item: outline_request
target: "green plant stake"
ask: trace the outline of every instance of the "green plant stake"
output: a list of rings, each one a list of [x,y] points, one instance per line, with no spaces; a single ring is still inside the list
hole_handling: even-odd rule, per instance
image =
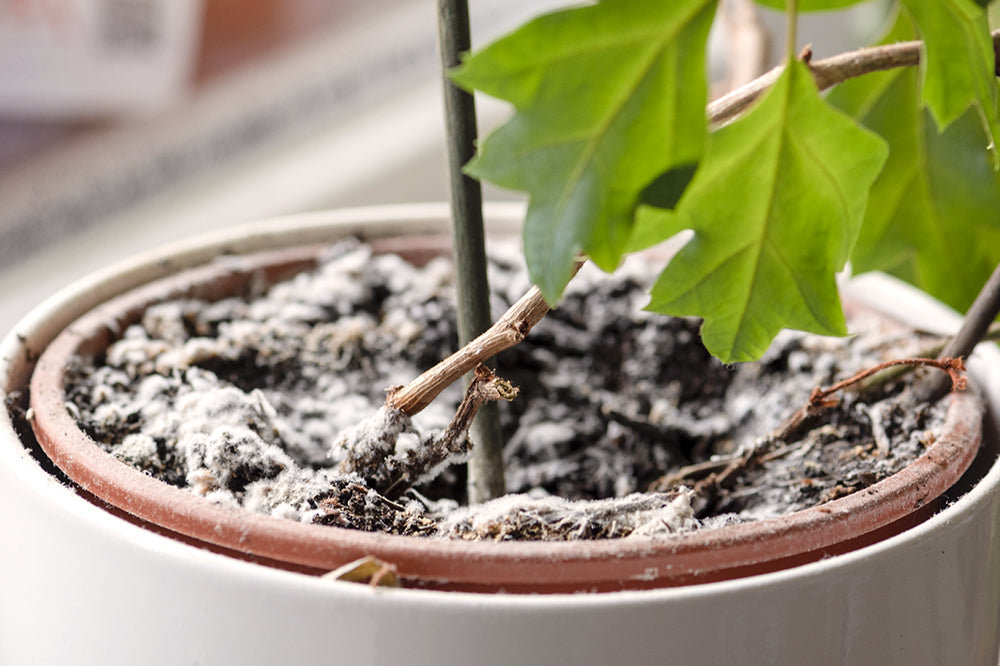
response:
[[[493,321],[489,305],[489,290],[487,278],[481,188],[479,182],[463,172],[463,166],[474,156],[477,131],[475,106],[473,95],[458,88],[445,76],[444,93],[453,231],[453,249],[456,272],[459,344],[463,346],[488,329]],[[488,403],[481,407],[473,422],[470,435],[475,443],[468,464],[468,490],[470,503],[484,501],[504,494],[505,490],[499,411],[496,403]],[[443,72],[459,65],[461,55],[471,49],[468,3],[464,0],[437,0],[440,48]]]

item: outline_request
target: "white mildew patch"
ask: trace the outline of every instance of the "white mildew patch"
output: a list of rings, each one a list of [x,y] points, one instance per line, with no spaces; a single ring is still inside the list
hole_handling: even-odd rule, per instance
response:
[[[709,356],[698,340],[698,322],[644,313],[645,291],[656,277],[642,260],[632,260],[610,277],[589,265],[574,279],[561,304],[535,327],[524,342],[500,355],[498,374],[520,388],[519,397],[501,406],[509,496],[478,506],[460,507],[464,489],[460,450],[421,473],[422,484],[393,500],[373,490],[371,469],[341,469],[350,442],[352,460],[368,460],[391,476],[422,459],[423,449],[447,426],[462,396],[462,386],[454,386],[413,419],[383,408],[386,388],[406,383],[456,349],[450,263],[440,258],[419,269],[392,255],[376,255],[358,241],[344,241],[327,250],[319,269],[274,286],[258,285],[252,295],[210,303],[185,299],[151,307],[94,366],[82,362],[68,395],[89,431],[111,455],[169,483],[228,506],[290,519],[401,533],[469,539],[548,539],[651,538],[787,513],[866,486],[894,472],[923,451],[927,430],[939,424],[943,408],[900,411],[887,402],[866,405],[845,392],[840,409],[796,442],[788,442],[710,502],[694,491],[694,477],[673,488],[663,480],[686,466],[726,458],[755,445],[807,401],[813,387],[829,385],[879,361],[912,355],[914,341],[886,335],[871,318],[854,320],[852,338],[832,339],[785,332],[760,362],[727,368]],[[491,267],[493,311],[497,317],[529,287],[514,248],[501,248]]]

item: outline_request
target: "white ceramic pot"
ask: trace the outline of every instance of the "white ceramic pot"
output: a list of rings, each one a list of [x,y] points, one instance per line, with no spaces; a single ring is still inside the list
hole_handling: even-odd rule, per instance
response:
[[[139,527],[89,502],[55,478],[22,442],[5,410],[0,440],[0,664],[323,664],[336,663],[529,664],[680,663],[729,664],[997,664],[1000,617],[1000,533],[995,527],[1000,509],[997,423],[1000,417],[1000,352],[982,345],[969,368],[990,396],[992,412],[982,452],[969,475],[971,489],[930,520],[899,535],[850,553],[773,573],[722,582],[660,590],[570,595],[493,595],[378,588],[338,582],[272,569],[209,552]],[[0,345],[4,396],[23,389],[37,353],[68,323],[95,304],[140,283],[204,261],[220,252],[268,248],[355,232],[384,233],[405,223],[410,231],[445,229],[447,208],[435,205],[340,211],[261,223],[147,254],[70,287],[37,308]],[[845,287],[854,295],[899,307],[906,318],[925,328],[955,328],[957,318],[924,296],[892,280],[870,276]],[[490,224],[513,229],[521,217],[520,207],[489,208]]]

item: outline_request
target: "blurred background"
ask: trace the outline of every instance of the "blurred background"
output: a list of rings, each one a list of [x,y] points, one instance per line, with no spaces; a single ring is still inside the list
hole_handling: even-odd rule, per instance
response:
[[[344,206],[448,199],[434,0],[0,0],[0,331],[4,332],[42,299],[77,278],[138,251],[203,231],[263,217]],[[751,0],[724,0],[710,42],[715,94],[743,83],[776,63],[784,28],[781,14],[755,8]],[[878,32],[888,4],[884,0],[872,0],[835,16],[805,16],[800,31],[819,57],[864,44]],[[470,0],[474,44],[481,45],[538,13],[569,4],[564,0]],[[500,103],[479,99],[480,128],[484,131],[499,123],[508,112]],[[486,200],[519,200],[518,194],[486,187]]]

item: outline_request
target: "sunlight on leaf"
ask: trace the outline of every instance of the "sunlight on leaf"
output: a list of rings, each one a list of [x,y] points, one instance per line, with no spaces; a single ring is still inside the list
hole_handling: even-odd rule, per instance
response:
[[[869,188],[887,157],[885,142],[824,102],[820,97],[810,74],[801,62],[791,64],[760,105],[744,117],[714,133],[702,165],[677,208],[682,225],[694,230],[694,237],[668,265],[653,288],[649,309],[669,314],[704,317],[702,337],[709,351],[727,363],[758,358],[782,328],[797,328],[823,334],[845,334],[845,323],[835,283],[835,273],[843,268],[859,232]]]
[[[531,276],[551,304],[557,301],[571,276],[576,256],[581,250],[606,271],[616,269],[631,234],[635,210],[644,191],[666,170],[698,164],[705,144],[706,42],[716,4],[715,0],[605,0],[601,3],[542,16],[469,58],[452,76],[458,84],[510,102],[517,108],[512,119],[481,143],[479,154],[466,168],[471,174],[507,188],[529,192],[530,202],[524,230],[525,254]],[[653,193],[669,197],[668,189]]]

